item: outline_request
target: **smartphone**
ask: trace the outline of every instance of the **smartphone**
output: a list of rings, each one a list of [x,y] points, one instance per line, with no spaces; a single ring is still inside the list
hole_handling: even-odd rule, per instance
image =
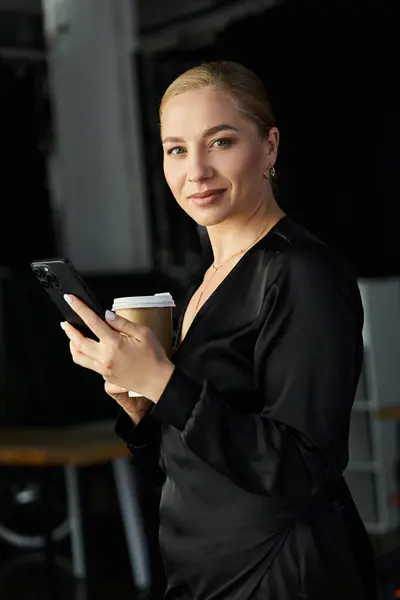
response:
[[[86,337],[97,340],[97,338],[86,325],[82,320],[72,309],[63,298],[63,294],[71,294],[77,296],[104,321],[104,311],[99,303],[78,271],[67,258],[52,258],[33,261],[30,266],[33,273],[59,310],[65,320],[76,328]]]

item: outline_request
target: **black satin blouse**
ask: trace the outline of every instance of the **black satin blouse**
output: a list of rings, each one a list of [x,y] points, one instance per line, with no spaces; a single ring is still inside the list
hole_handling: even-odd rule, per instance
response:
[[[350,414],[362,363],[363,310],[355,277],[333,252],[287,215],[250,249],[201,308],[173,359],[176,369],[159,402],[135,428],[126,416],[120,416],[116,432],[125,440],[137,462],[157,463],[165,475],[160,506],[159,542],[167,579],[166,600],[285,600],[306,599],[358,600],[375,597],[370,543],[342,475],[348,461],[348,439]]]

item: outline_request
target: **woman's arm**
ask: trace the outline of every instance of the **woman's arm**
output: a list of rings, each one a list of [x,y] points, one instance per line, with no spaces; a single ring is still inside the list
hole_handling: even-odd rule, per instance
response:
[[[208,380],[201,387],[177,368],[152,413],[152,418],[179,428],[188,447],[206,462],[249,492],[264,495],[279,495],[292,502],[305,502],[327,482],[340,476],[347,464],[349,420],[362,360],[362,309],[356,282],[344,272],[330,255],[304,251],[282,259],[268,290],[261,315],[262,325],[254,350],[254,377],[262,402],[262,408],[258,414],[246,414],[234,408]]]

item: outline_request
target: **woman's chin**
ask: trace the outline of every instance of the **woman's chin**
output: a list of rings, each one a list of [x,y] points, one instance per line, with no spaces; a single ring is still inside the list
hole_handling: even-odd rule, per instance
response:
[[[200,226],[206,227],[210,227],[218,225],[224,221],[224,219],[213,219],[207,218],[209,219],[202,218],[204,219],[195,219],[195,222]]]
[[[199,212],[193,213],[189,215],[199,226],[209,227],[217,225],[225,221],[228,217],[227,211],[223,210],[210,210],[208,211],[204,211],[199,214]]]

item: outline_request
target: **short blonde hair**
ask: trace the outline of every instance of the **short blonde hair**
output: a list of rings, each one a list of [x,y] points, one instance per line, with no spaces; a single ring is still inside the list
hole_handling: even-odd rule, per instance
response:
[[[255,73],[241,64],[229,61],[215,61],[201,64],[188,70],[180,75],[169,85],[162,98],[159,110],[160,123],[163,110],[167,102],[174,97],[187,91],[204,88],[213,88],[225,91],[232,96],[241,112],[251,121],[255,124],[261,137],[267,137],[271,128],[275,126],[275,120],[267,93],[261,81]]]

